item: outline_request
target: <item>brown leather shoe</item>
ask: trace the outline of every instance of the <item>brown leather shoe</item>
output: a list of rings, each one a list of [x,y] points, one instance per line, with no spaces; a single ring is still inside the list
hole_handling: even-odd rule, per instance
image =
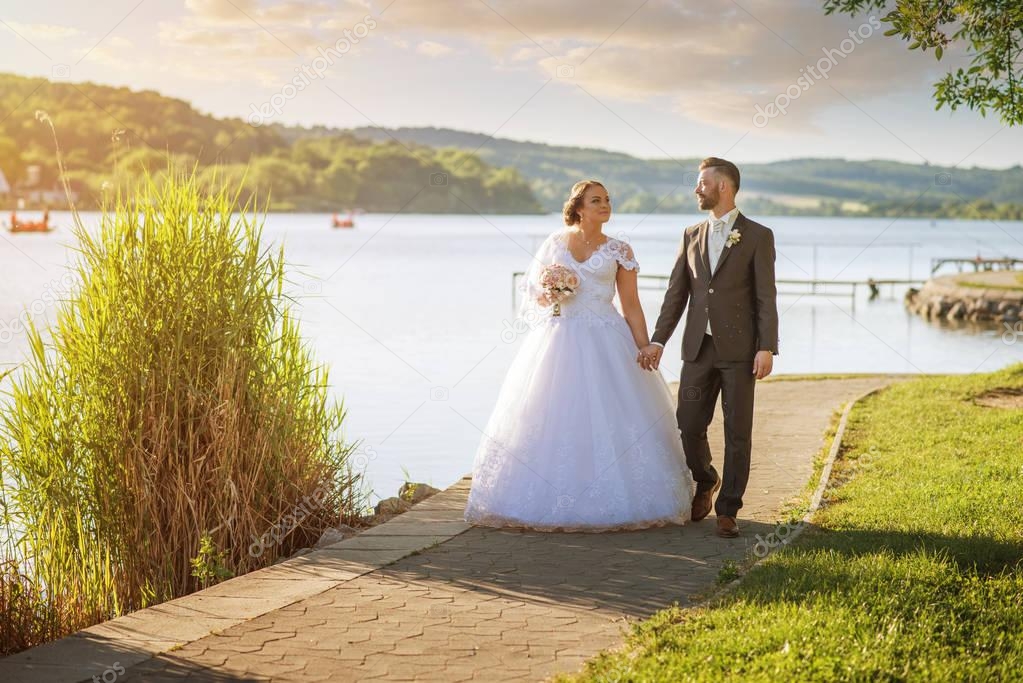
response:
[[[739,530],[736,519],[734,517],[718,515],[717,522],[716,535],[723,538],[734,538],[739,536]]]
[[[721,479],[719,478],[712,488],[701,493],[697,493],[693,498],[691,510],[691,521],[696,522],[700,521],[708,516],[713,506],[713,495],[721,488]]]

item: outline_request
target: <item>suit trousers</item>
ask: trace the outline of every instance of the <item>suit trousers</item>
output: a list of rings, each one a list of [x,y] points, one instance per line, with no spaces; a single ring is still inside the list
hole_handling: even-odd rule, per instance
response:
[[[722,483],[715,505],[716,515],[735,517],[743,504],[742,499],[749,480],[755,382],[753,371],[753,361],[722,361],[718,359],[712,336],[705,334],[696,360],[684,362],[681,374],[677,418],[687,463],[697,484],[697,493],[712,489],[720,477],[712,464],[712,457],[707,436],[707,429],[712,421],[718,396],[722,397],[725,443]]]

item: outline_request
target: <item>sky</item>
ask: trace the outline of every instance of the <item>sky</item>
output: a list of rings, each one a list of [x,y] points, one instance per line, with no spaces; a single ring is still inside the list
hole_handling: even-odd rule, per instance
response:
[[[333,0],[105,0],[99,3],[62,0],[4,1],[0,8],[0,72],[145,89],[189,101],[202,112],[263,124],[455,128],[503,138],[615,150],[646,158],[725,156],[740,163],[807,157],[836,157],[998,168],[1015,166],[1023,155],[1023,132],[966,109],[935,111],[931,85],[947,70],[968,62],[961,50],[948,50],[941,62],[886,36],[878,16],[824,16],[821,1],[707,0],[698,3],[675,0]]]

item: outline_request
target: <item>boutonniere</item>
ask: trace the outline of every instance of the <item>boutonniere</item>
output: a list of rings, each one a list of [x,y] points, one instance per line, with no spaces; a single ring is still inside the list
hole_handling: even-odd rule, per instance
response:
[[[732,229],[728,235],[726,239],[726,247],[731,247],[739,243],[742,236],[740,232],[736,229]]]

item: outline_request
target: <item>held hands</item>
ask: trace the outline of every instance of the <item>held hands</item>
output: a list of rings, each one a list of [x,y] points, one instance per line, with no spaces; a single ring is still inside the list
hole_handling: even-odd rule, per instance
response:
[[[640,349],[637,357],[637,361],[644,370],[654,370],[658,369],[660,360],[663,353],[663,347],[653,344],[650,344]],[[773,354],[769,351],[758,351],[753,360],[753,373],[758,380],[763,379],[770,375],[773,369]]]
[[[654,370],[658,369],[660,359],[664,349],[660,346],[655,344],[648,344],[640,349],[637,357],[637,361],[644,370]]]
[[[758,380],[765,378],[772,373],[773,365],[773,355],[770,351],[762,350],[756,353],[753,362],[753,373]]]
[[[650,344],[640,349],[637,357],[637,361],[645,370],[654,370],[658,369],[660,360],[663,353],[663,347],[653,344]],[[758,351],[753,360],[753,373],[758,380],[763,379],[770,375],[773,369],[773,354],[769,351]]]

